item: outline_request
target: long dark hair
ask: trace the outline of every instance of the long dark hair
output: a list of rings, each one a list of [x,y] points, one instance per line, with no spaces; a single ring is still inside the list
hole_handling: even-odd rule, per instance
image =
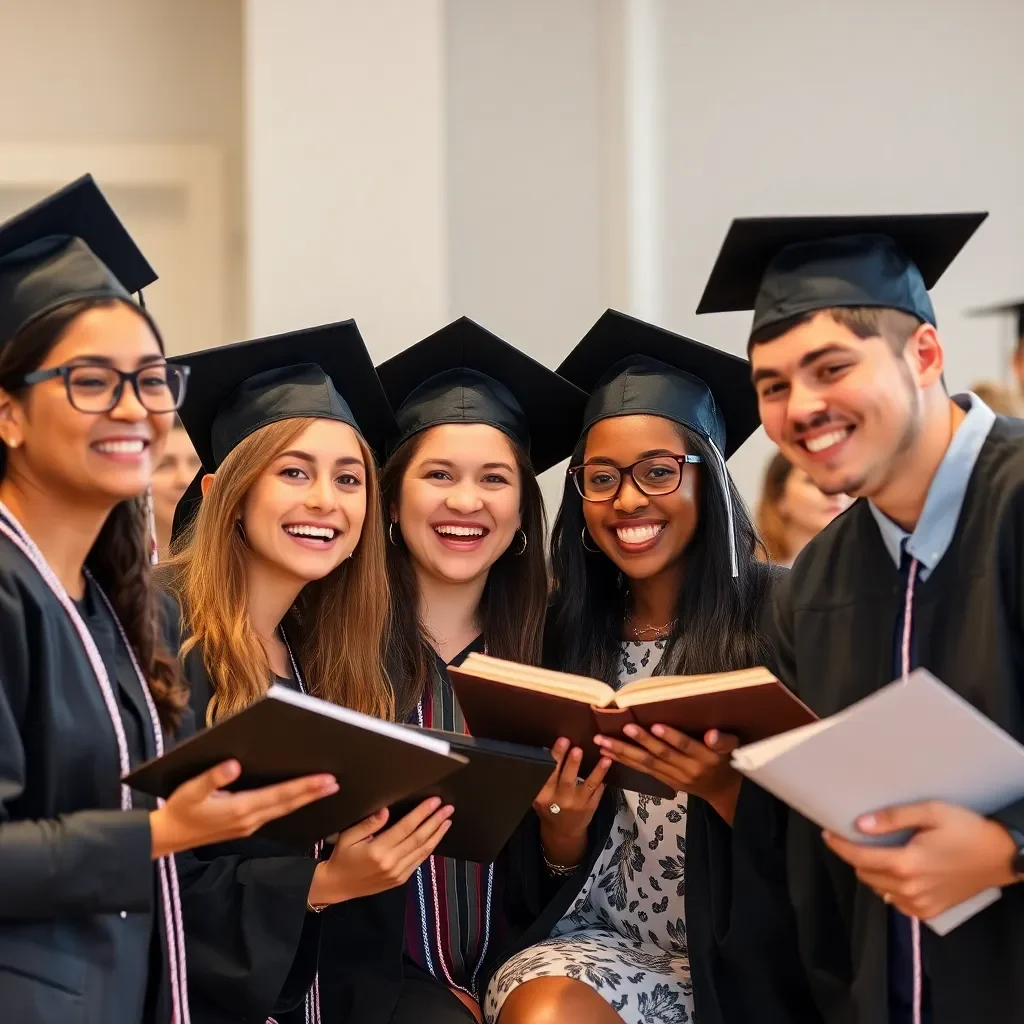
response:
[[[702,456],[698,524],[685,554],[686,564],[675,612],[676,621],[666,649],[671,653],[658,668],[667,673],[693,674],[727,671],[766,663],[768,644],[757,628],[758,612],[768,595],[771,570],[757,559],[759,541],[745,506],[730,476],[724,483],[716,454],[704,437],[678,425],[687,452]],[[628,582],[608,557],[583,548],[583,500],[568,476],[552,537],[553,590],[545,640],[545,664],[559,670],[596,677],[612,684],[617,680],[624,621],[629,611]],[[724,485],[729,487],[734,516],[738,577],[732,578]],[[573,456],[573,464],[582,463],[587,437],[582,438]]]
[[[541,494],[529,456],[509,438],[521,479],[521,527],[527,538],[526,550],[516,555],[520,545],[516,539],[491,567],[481,600],[480,619],[489,655],[528,664],[539,663],[547,597],[547,572],[544,553],[545,519]],[[433,670],[436,655],[425,636],[419,617],[418,587],[411,558],[398,529],[391,529],[390,510],[399,507],[402,482],[426,435],[422,431],[399,446],[387,461],[381,473],[382,505],[385,530],[389,530],[386,561],[391,592],[386,657],[388,674],[396,696],[396,712],[400,721],[414,709]]]
[[[188,693],[181,681],[176,660],[166,649],[161,632],[157,593],[151,578],[150,548],[143,497],[121,501],[110,512],[86,560],[86,566],[109,599],[149,685],[163,727],[170,733],[175,733],[188,700]],[[0,388],[15,397],[24,392],[23,377],[39,367],[73,321],[88,310],[114,304],[114,299],[85,299],[66,304],[36,319],[0,350]],[[6,449],[0,442],[0,480],[6,473]]]

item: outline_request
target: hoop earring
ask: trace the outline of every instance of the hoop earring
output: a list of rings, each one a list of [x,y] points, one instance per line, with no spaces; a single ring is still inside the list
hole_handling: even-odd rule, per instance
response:
[[[594,553],[602,553],[599,547],[592,548],[587,546],[586,541],[588,534],[587,528],[584,526],[581,532],[582,546],[587,552]]]
[[[394,520],[389,523],[388,535],[390,542],[396,547],[400,546],[395,539],[394,534],[394,527],[396,524]]]
[[[521,536],[522,542],[520,549],[512,553],[517,557],[523,555],[527,549],[528,545],[528,538],[525,532],[521,527],[515,532]]]

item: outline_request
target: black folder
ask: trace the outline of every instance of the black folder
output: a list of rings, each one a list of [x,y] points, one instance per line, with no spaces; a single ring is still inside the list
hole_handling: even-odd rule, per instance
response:
[[[337,777],[339,791],[264,825],[256,834],[305,851],[325,837],[344,830],[383,807],[392,805],[439,783],[468,764],[468,758],[448,744],[447,737],[383,721],[274,684],[263,699],[181,743],[160,758],[148,761],[123,779],[131,788],[166,799],[181,783],[232,757],[240,762],[243,774],[229,788],[234,791],[252,789],[310,774],[329,773]]]
[[[469,763],[463,770],[418,787],[413,795],[391,807],[389,823],[393,823],[422,800],[432,796],[440,796],[445,803],[454,805],[452,826],[435,851],[437,855],[486,864],[494,861],[520,822],[530,810],[533,801],[554,769],[556,762],[547,749],[409,726],[410,731],[447,741],[452,752],[466,757]]]

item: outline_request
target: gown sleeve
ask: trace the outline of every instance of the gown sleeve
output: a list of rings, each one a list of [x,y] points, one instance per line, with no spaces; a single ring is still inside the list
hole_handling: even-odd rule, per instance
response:
[[[18,820],[12,810],[26,794],[28,772],[39,769],[29,766],[54,755],[53,751],[32,747],[27,720],[32,683],[32,648],[45,641],[41,626],[47,612],[24,594],[12,574],[0,570],[0,768],[0,920],[24,920],[127,911],[146,912],[152,909],[153,889],[149,811],[110,809],[82,810],[43,820]]]

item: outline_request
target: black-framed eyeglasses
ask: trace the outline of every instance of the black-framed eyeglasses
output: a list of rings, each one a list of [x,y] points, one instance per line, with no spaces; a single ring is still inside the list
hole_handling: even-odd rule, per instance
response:
[[[107,413],[114,409],[121,400],[126,382],[130,384],[140,404],[148,411],[154,413],[170,413],[179,409],[184,400],[190,367],[164,363],[153,363],[128,372],[108,366],[85,364],[67,365],[28,373],[22,380],[25,385],[37,384],[58,377],[63,378],[69,403],[77,410],[86,413]]]
[[[663,496],[674,492],[680,486],[683,465],[702,463],[702,456],[694,454],[682,455],[658,455],[639,460],[632,465],[620,467],[601,462],[591,462],[569,468],[568,472],[581,496],[587,501],[600,502],[613,500],[619,494],[624,476],[629,475],[637,489],[647,496]]]

